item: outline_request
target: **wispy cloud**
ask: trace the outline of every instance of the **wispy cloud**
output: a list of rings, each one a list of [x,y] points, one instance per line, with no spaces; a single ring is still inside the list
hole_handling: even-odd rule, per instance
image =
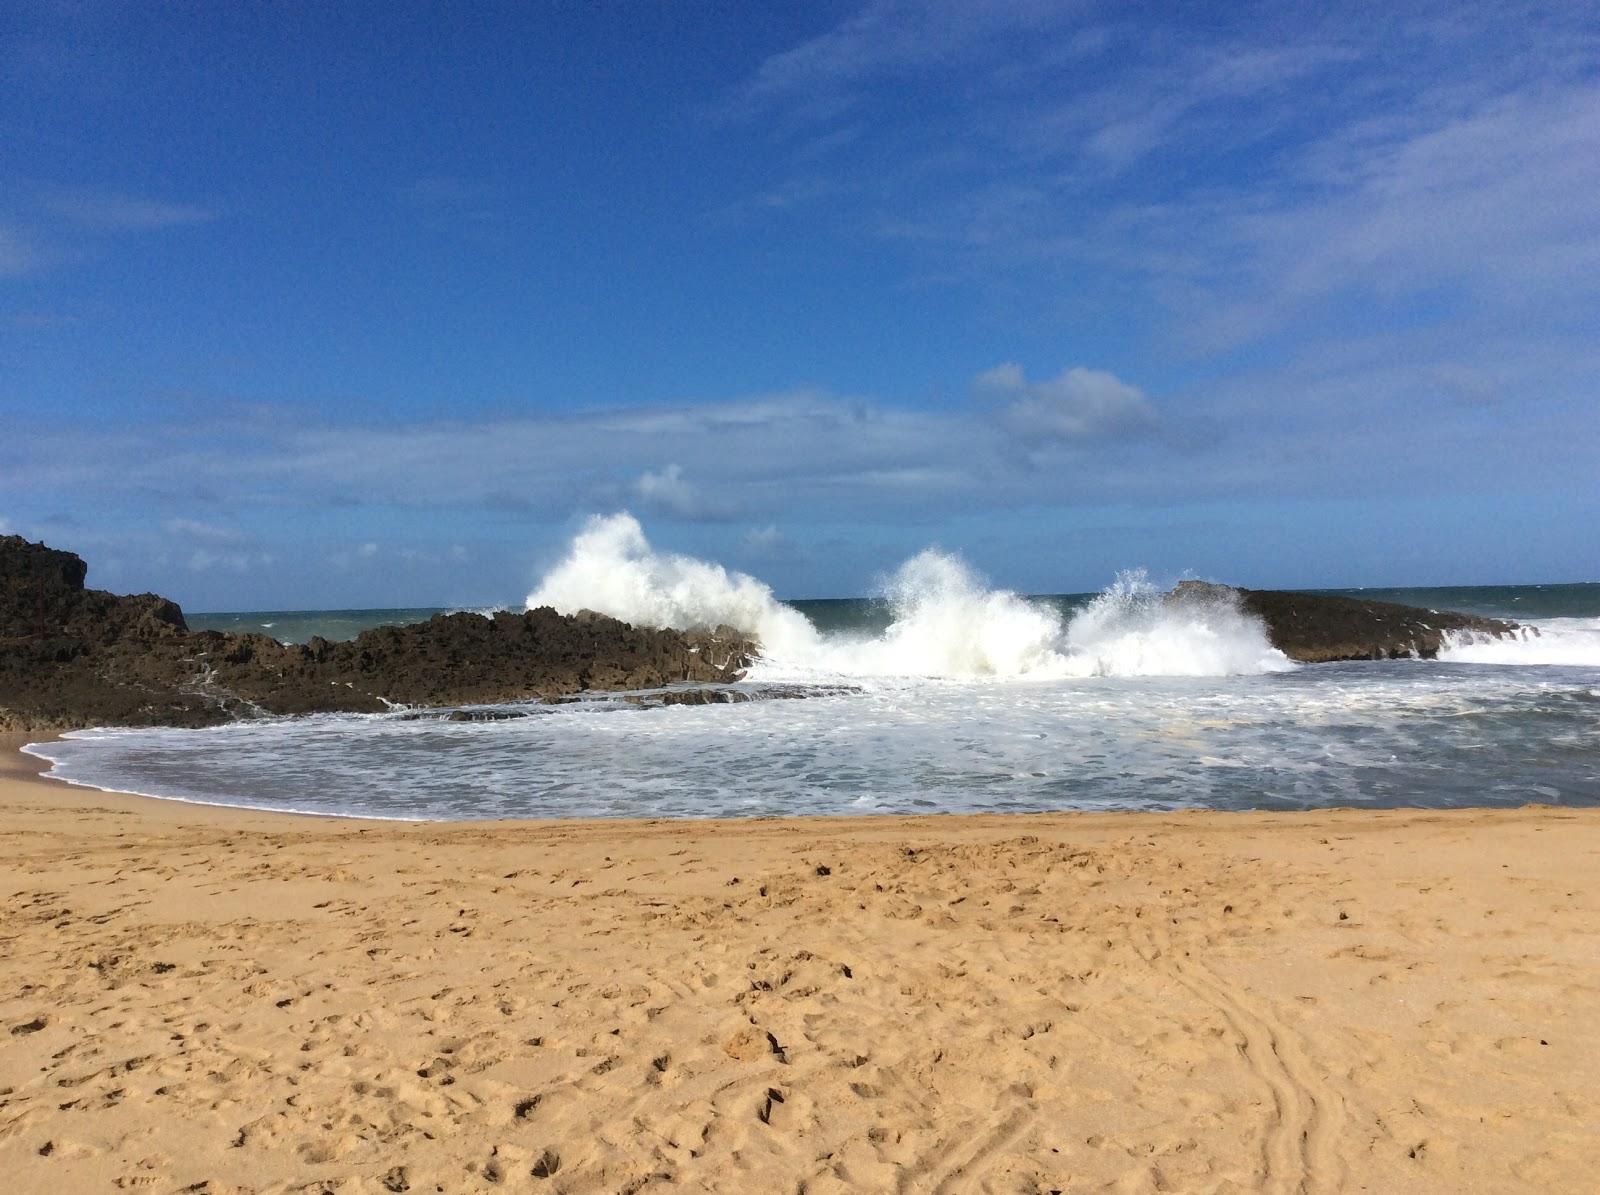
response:
[[[790,175],[769,183],[761,195],[852,208],[859,226],[978,284],[1044,284],[1068,270],[1140,289],[1194,345],[1228,347],[1284,329],[1313,300],[1359,288],[1381,295],[1428,288],[1470,288],[1481,298],[1537,297],[1596,276],[1596,188],[1600,173],[1600,88],[1590,68],[1600,50],[1600,29],[1575,6],[1529,14],[1507,9],[1410,8],[1375,23],[1345,12],[1246,6],[1206,26],[1164,24],[1159,16],[1133,25],[1105,6],[949,5],[939,0],[876,2],[825,34],[766,60],[738,92],[751,119],[817,114],[796,144]],[[829,167],[802,149],[845,129],[850,154]],[[831,111],[841,91],[850,96],[848,117]]]
[[[748,113],[790,104],[812,119],[825,119],[850,107],[859,90],[909,72],[951,68],[995,53],[1018,37],[1033,36],[1046,29],[1069,23],[1083,6],[1028,0],[995,0],[979,5],[955,0],[875,0],[833,29],[766,59],[738,93],[739,106]]]
[[[1357,446],[1379,426],[1439,449],[1411,465],[1418,489],[1461,482],[1502,434],[1518,440],[1518,465],[1544,459],[1548,475],[1577,485],[1573,437],[1592,436],[1600,273],[1600,29],[1587,6],[1416,6],[1382,12],[1244,4],[1201,23],[1179,9],[1133,16],[1107,4],[970,6],[966,15],[937,0],[885,0],[763,63],[733,95],[734,110],[791,150],[759,194],[785,197],[785,211],[751,200],[750,218],[795,221],[790,207],[811,204],[834,225],[897,250],[906,278],[985,297],[993,322],[1075,341],[1114,320],[1163,381],[1159,406],[1142,397],[1101,407],[1067,376],[1036,383],[1017,371],[989,378],[998,427],[1101,450],[1097,467],[1114,488],[1138,488],[1107,461],[1116,452],[1188,446],[1208,466],[1199,486],[1296,486],[1325,474],[1328,460],[1386,487],[1400,454]],[[846,129],[837,146],[821,156],[804,149]],[[1156,433],[1095,439],[1108,420],[1126,433]],[[1522,427],[1506,426],[1507,403],[1521,409]]]
[[[197,205],[116,192],[76,189],[64,189],[49,192],[42,203],[46,211],[63,220],[92,230],[112,232],[150,231],[205,223],[217,219],[214,211]]]
[[[19,225],[0,219],[0,277],[17,277],[34,273],[55,264],[60,258],[60,254],[50,249],[33,233]]]
[[[116,237],[201,224],[216,219],[216,212],[195,205],[158,200],[120,193],[57,188],[29,197],[17,210],[23,215],[0,213],[0,277],[21,277],[40,274],[99,252],[102,242]]]
[[[237,544],[245,538],[238,530],[184,517],[175,517],[164,520],[162,527],[170,535],[181,538],[209,544]]]

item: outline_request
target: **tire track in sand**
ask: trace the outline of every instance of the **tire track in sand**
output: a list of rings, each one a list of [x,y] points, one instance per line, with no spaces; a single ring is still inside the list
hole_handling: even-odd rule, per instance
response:
[[[1260,1154],[1260,1187],[1265,1191],[1304,1195],[1341,1190],[1345,1171],[1337,1144],[1346,1115],[1342,1097],[1324,1082],[1320,1070],[1307,1054],[1298,1034],[1265,1003],[1250,997],[1175,946],[1166,932],[1141,921],[1143,948],[1138,951],[1148,964],[1167,971],[1196,998],[1215,1008],[1240,1039],[1247,1065],[1269,1093],[1271,1112]]]
[[[929,1189],[935,1195],[951,1195],[955,1192],[969,1190],[998,1162],[1006,1157],[1010,1149],[1034,1124],[1037,1116],[1026,1108],[1018,1108],[991,1125],[964,1157],[939,1175]]]

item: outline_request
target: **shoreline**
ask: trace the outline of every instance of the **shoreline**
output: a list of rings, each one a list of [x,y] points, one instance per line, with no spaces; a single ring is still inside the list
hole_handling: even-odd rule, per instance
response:
[[[22,750],[26,744],[53,741],[70,732],[6,732],[0,732],[0,784],[19,781],[38,792],[57,791],[89,798],[105,797],[136,812],[155,813],[188,810],[232,820],[239,818],[379,828],[433,829],[446,832],[457,827],[467,830],[532,828],[614,827],[620,831],[672,824],[734,828],[745,826],[781,826],[835,831],[859,825],[936,826],[949,821],[997,826],[1040,819],[1068,819],[1109,826],[1124,821],[1212,818],[1282,820],[1322,816],[1368,819],[1444,816],[1513,816],[1526,813],[1577,812],[1600,819],[1600,805],[1569,805],[1531,801],[1515,806],[1334,806],[1294,809],[1221,809],[1202,807],[1166,810],[1129,809],[1101,810],[1069,809],[1013,812],[887,813],[760,815],[736,817],[604,817],[427,819],[263,808],[105,788],[45,775],[53,762]]]
[[[21,1190],[193,1189],[240,1195],[308,1189],[609,1192],[675,1182],[699,1189],[1196,1190],[1550,1191],[1583,1189],[1591,1166],[1590,1093],[1600,1088],[1600,893],[1589,880],[1600,857],[1600,808],[960,815],[402,823],[264,812],[102,792],[45,780],[15,735],[0,740],[0,1041],[0,1164]]]
[[[260,822],[261,830],[281,819],[300,825],[330,820],[375,825],[401,825],[422,824],[411,821],[363,818],[285,811],[265,811],[244,806],[202,802],[97,787],[44,775],[52,765],[51,761],[24,751],[25,744],[55,741],[63,732],[8,732],[0,733],[0,818],[14,806],[18,793],[40,798],[53,794],[62,810],[80,808],[73,799],[162,821],[177,820],[206,824],[211,817],[232,825]],[[185,819],[185,810],[194,816]]]
[[[234,825],[241,820],[261,823],[261,829],[281,820],[300,825],[430,829],[438,831],[533,828],[613,827],[620,831],[675,824],[715,827],[770,826],[837,831],[854,826],[937,826],[946,821],[996,827],[1016,822],[1027,824],[1036,819],[1066,819],[1107,826],[1124,821],[1219,818],[1274,821],[1323,816],[1382,819],[1442,816],[1515,816],[1521,814],[1576,812],[1600,819],[1600,806],[1570,805],[1532,801],[1517,806],[1391,807],[1333,806],[1287,810],[1191,808],[1171,810],[1054,810],[996,813],[986,812],[753,815],[745,817],[609,817],[426,819],[262,808],[104,788],[45,775],[52,761],[22,750],[26,744],[54,741],[67,731],[20,732],[0,732],[0,786],[20,782],[37,793],[58,792],[89,799],[106,798],[120,809],[183,821],[182,811],[190,811],[202,821],[210,815]],[[11,795],[0,788],[0,811],[11,803]]]

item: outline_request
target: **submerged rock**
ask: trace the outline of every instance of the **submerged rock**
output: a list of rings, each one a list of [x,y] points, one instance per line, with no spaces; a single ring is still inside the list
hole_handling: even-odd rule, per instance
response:
[[[1436,657],[1450,631],[1467,631],[1499,637],[1518,633],[1518,624],[1496,619],[1341,596],[1289,591],[1252,590],[1198,581],[1182,581],[1166,599],[1173,603],[1236,601],[1241,608],[1263,619],[1273,646],[1295,661],[1310,663],[1415,657],[1430,659]]]

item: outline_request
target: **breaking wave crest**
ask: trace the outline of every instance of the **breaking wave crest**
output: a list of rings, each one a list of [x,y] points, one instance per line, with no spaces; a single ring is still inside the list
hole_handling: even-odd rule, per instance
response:
[[[1285,671],[1294,665],[1270,645],[1264,625],[1226,598],[1170,602],[1140,573],[1127,573],[1070,619],[1052,607],[989,586],[958,557],[929,548],[906,561],[885,580],[881,590],[892,620],[882,635],[823,634],[798,611],[778,601],[765,583],[712,562],[653,550],[637,520],[627,513],[592,517],[574,540],[566,556],[526,599],[528,607],[550,606],[565,614],[590,609],[642,626],[705,630],[726,625],[756,636],[762,644],[762,675],[1049,678],[1092,676],[1215,676]]]

